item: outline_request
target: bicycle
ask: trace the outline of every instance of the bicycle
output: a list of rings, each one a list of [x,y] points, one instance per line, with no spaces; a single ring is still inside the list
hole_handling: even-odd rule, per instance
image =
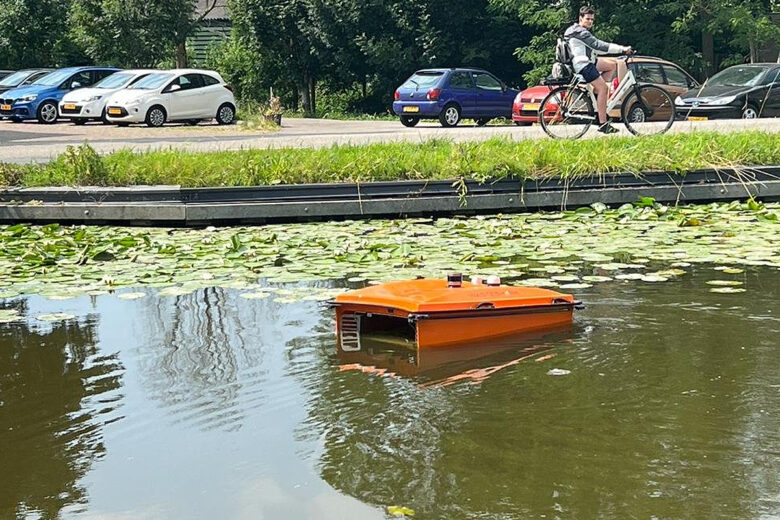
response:
[[[675,106],[671,97],[666,91],[657,86],[649,84],[639,84],[629,66],[633,54],[620,58],[626,60],[627,73],[607,102],[607,113],[620,106],[621,119],[629,131],[635,135],[653,135],[665,133],[675,121]],[[544,98],[539,107],[539,123],[550,137],[560,139],[577,139],[586,133],[592,124],[598,121],[595,96],[592,87],[586,83],[581,75],[575,74],[566,83],[555,88]]]

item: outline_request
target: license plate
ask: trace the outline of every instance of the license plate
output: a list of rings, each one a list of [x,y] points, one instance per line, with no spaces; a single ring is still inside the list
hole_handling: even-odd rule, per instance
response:
[[[527,103],[523,105],[523,110],[532,111],[538,111],[540,104],[538,103]]]
[[[406,106],[403,108],[403,112],[419,112],[420,108],[417,106]]]
[[[11,105],[5,104],[1,105],[0,106],[0,110],[5,111],[11,111],[12,108]]]
[[[76,109],[76,105],[74,104],[64,104],[63,107],[66,110],[74,110]]]
[[[112,115],[121,115],[121,110],[117,108],[110,108],[109,110],[108,108],[108,113]]]
[[[689,116],[688,119],[690,121],[707,121],[708,119],[708,117],[702,116]]]

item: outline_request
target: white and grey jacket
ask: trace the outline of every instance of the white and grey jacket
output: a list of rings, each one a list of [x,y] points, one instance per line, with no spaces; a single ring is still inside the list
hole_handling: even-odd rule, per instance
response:
[[[629,48],[616,44],[603,41],[598,39],[587,29],[579,24],[575,23],[565,31],[564,38],[569,44],[573,56],[572,63],[574,70],[578,73],[590,63],[595,63],[596,57],[600,54],[619,54],[624,52]]]

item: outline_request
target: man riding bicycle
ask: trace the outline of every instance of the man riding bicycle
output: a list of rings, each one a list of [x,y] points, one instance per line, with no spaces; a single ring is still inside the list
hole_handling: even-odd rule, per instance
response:
[[[582,6],[579,11],[578,23],[574,24],[565,31],[564,40],[568,42],[573,56],[572,63],[575,72],[583,76],[585,82],[592,85],[596,95],[599,120],[599,132],[607,134],[618,132],[608,121],[606,111],[608,92],[607,82],[614,76],[616,69],[615,61],[608,60],[597,60],[598,54],[630,54],[633,49],[629,46],[624,46],[599,40],[590,32],[595,16],[594,8],[587,6]]]

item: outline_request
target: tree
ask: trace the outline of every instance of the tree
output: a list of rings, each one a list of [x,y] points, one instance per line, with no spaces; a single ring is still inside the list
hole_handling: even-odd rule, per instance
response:
[[[293,83],[296,94],[300,94],[304,111],[308,114],[313,114],[315,110],[313,95],[319,64],[318,56],[321,44],[316,27],[310,22],[310,13],[313,7],[311,0],[232,0],[229,5],[239,34],[251,39],[255,43],[262,58],[281,65],[276,76],[280,82]]]
[[[70,19],[73,37],[93,60],[125,66],[142,67],[153,67],[169,56],[174,56],[177,68],[187,67],[186,38],[194,32],[202,20],[215,6],[217,0],[208,0],[207,6],[200,16],[196,16],[196,2],[192,0],[167,0],[163,2],[151,2],[147,0],[72,0]]]
[[[70,0],[0,0],[0,68],[13,68],[52,66],[64,64],[65,58],[78,59],[78,52],[74,52],[71,45],[67,40],[67,16]]]

